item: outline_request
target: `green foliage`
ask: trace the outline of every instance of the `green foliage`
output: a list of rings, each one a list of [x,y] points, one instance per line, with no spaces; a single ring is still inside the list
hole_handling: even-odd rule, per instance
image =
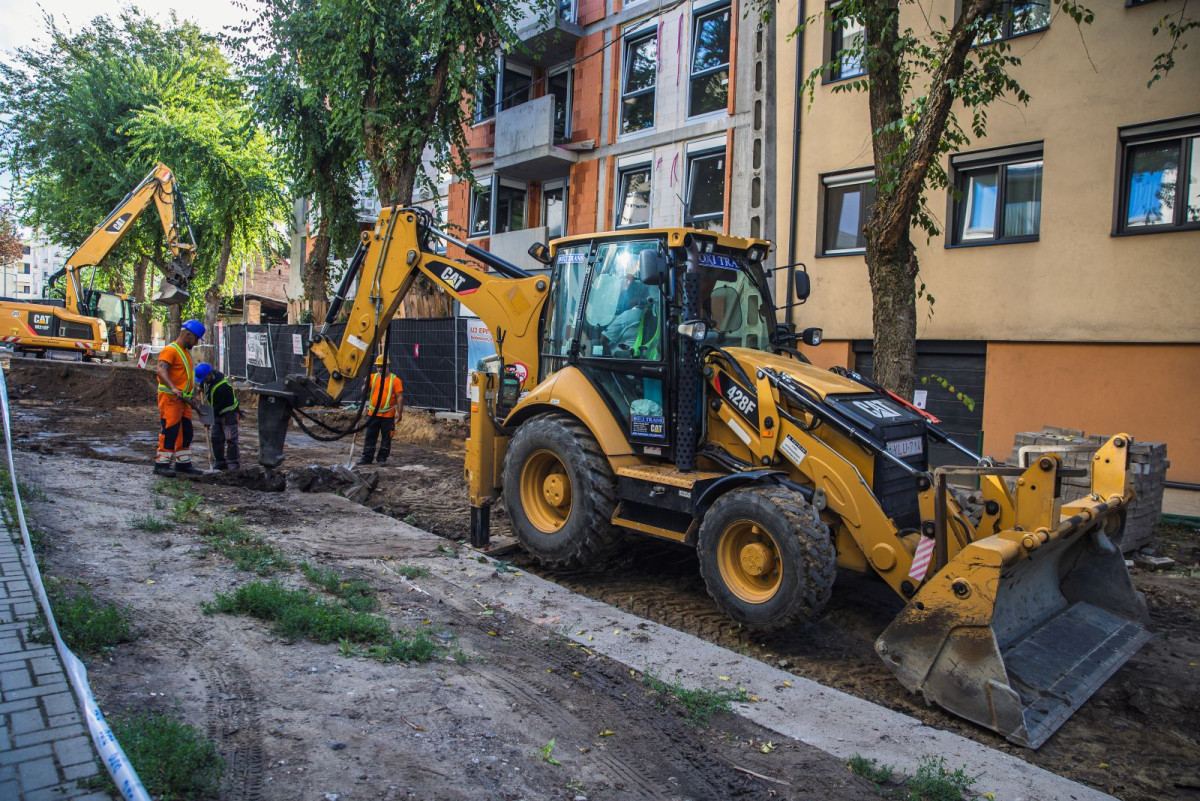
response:
[[[556,766],[560,766],[561,762],[556,759],[551,755],[557,738],[551,738],[546,745],[540,748],[536,749],[536,753],[540,755],[543,761]]]
[[[1151,88],[1154,83],[1165,77],[1176,65],[1176,54],[1187,48],[1188,44],[1183,38],[1188,32],[1200,28],[1200,21],[1187,14],[1187,4],[1185,1],[1178,11],[1173,11],[1162,17],[1152,30],[1154,37],[1165,32],[1168,43],[1167,49],[1155,56],[1150,79],[1146,85]]]
[[[23,253],[20,233],[15,214],[11,206],[7,204],[0,204],[0,267],[19,262]]]
[[[169,517],[173,522],[183,524],[194,522],[195,513],[204,499],[201,495],[193,491],[188,491],[181,495],[173,506]]]
[[[395,573],[405,578],[411,579],[429,577],[430,571],[427,567],[410,565],[398,565],[392,568]]]
[[[958,389],[946,379],[936,374],[929,374],[931,375],[921,377],[921,383],[926,386],[932,381],[946,391],[952,395],[970,411],[975,412],[976,400]]]
[[[315,567],[305,562],[300,565],[302,572],[310,582],[320,587],[326,592],[343,600],[348,607],[357,611],[374,611],[378,606],[375,591],[368,583],[360,580],[345,580],[335,570]]]
[[[116,645],[136,639],[128,611],[114,603],[101,603],[94,598],[88,588],[81,587],[69,593],[60,582],[52,581],[47,584],[47,592],[60,634],[69,647],[74,651],[93,654],[111,651]]]
[[[130,519],[129,524],[132,528],[151,533],[158,533],[169,530],[173,528],[173,524],[167,521],[157,518],[152,515],[143,515],[145,516],[135,517]]]
[[[963,767],[953,771],[948,770],[943,757],[926,756],[920,759],[916,775],[906,777],[895,774],[893,767],[879,764],[877,760],[856,754],[847,761],[847,766],[854,774],[871,782],[882,797],[899,801],[963,801],[976,779],[967,775]]]
[[[198,729],[163,713],[145,712],[113,718],[110,722],[112,730],[151,797],[170,801],[181,799],[209,799],[218,797],[224,764],[215,747]],[[119,795],[106,772],[102,772],[103,782],[114,797]]]
[[[893,775],[893,767],[886,765],[879,765],[877,759],[867,758],[855,753],[846,763],[852,773],[875,784],[878,790],[880,785],[891,782]]]
[[[216,552],[232,560],[238,569],[264,576],[291,569],[291,563],[278,548],[259,535],[251,533],[244,525],[241,519],[235,516],[224,516],[217,518],[210,518],[201,524],[199,532]]]
[[[687,688],[677,682],[667,682],[648,672],[643,677],[643,683],[663,701],[672,699],[681,705],[688,720],[695,725],[707,726],[714,715],[731,711],[731,702],[746,700],[747,695],[744,689],[718,691],[701,688]]]
[[[407,636],[394,635],[387,643],[375,644],[364,647],[355,646],[346,642],[342,642],[341,651],[343,656],[372,658],[385,663],[402,662],[426,662],[432,659],[438,648],[437,644],[422,632]]]

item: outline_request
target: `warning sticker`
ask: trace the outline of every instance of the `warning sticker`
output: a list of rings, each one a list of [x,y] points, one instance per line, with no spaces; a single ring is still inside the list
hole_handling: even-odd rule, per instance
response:
[[[656,439],[666,439],[665,418],[661,416],[639,415],[631,415],[630,430],[632,436],[637,436]]]
[[[350,335],[347,339],[353,346],[362,351],[366,351],[369,344],[362,339],[354,335]]]
[[[779,450],[783,453],[786,458],[798,467],[806,456],[807,452],[796,439],[789,434],[784,437],[779,446]]]

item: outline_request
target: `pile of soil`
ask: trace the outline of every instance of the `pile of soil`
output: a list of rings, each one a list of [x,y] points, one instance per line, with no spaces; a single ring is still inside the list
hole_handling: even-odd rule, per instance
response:
[[[24,400],[43,400],[66,401],[84,405],[104,407],[129,406],[155,403],[157,388],[156,377],[152,371],[129,366],[105,365],[14,358],[6,374],[10,398]]]

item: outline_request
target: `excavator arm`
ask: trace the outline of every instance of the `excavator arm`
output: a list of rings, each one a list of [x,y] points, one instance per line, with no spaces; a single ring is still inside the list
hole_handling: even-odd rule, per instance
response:
[[[153,203],[157,208],[171,258],[165,270],[161,288],[152,300],[157,303],[170,306],[185,303],[189,296],[187,287],[193,271],[192,262],[197,248],[181,192],[171,169],[159,162],[154,169],[131,191],[89,235],[67,261],[64,267],[50,278],[51,285],[65,275],[64,298],[67,310],[83,314],[83,288],[79,272],[85,267],[98,265],[121,241],[141,214]]]
[[[301,406],[336,406],[352,380],[365,376],[403,300],[420,274],[480,317],[493,336],[502,365],[519,366],[525,387],[537,382],[539,347],[538,320],[548,292],[549,279],[523,270],[475,246],[464,243],[433,227],[428,211],[418,208],[383,208],[373,230],[365,233],[332,301],[321,330],[312,336],[308,375],[294,375],[259,389],[259,461],[267,469],[281,465],[287,428]],[[432,236],[461,246],[469,256],[492,268],[490,272],[441,256],[427,245]],[[327,333],[344,308],[350,302],[342,334],[336,339]],[[310,376],[317,363],[323,365],[329,376],[323,387]],[[488,417],[487,436],[496,436],[495,420]]]

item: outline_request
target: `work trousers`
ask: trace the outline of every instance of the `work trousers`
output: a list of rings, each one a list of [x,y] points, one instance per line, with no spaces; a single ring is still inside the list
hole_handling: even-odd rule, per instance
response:
[[[191,418],[191,406],[169,393],[158,393],[158,401],[161,427],[155,463],[168,465],[173,462],[181,464],[189,464],[191,460],[190,448],[193,437],[193,428]]]
[[[213,463],[213,468],[220,470],[240,470],[239,433],[239,423],[240,413],[238,409],[221,415],[217,415],[211,429],[210,439]]]
[[[366,463],[371,463],[376,458],[376,444],[378,440],[378,459],[382,461],[388,458],[394,433],[396,418],[372,416],[368,420],[365,430],[362,460]]]

